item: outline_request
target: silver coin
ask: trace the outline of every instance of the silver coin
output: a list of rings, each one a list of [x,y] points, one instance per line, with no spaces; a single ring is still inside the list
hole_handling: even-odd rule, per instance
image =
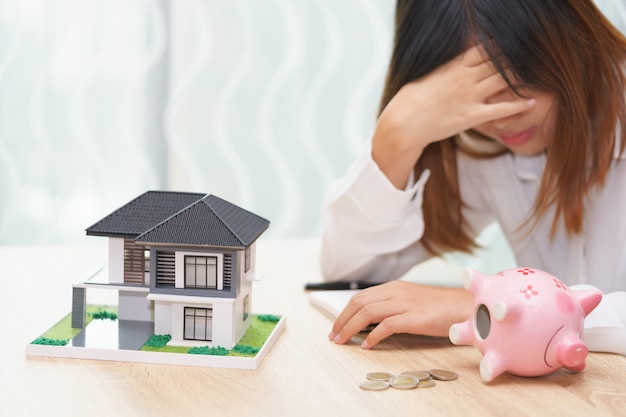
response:
[[[408,375],[402,375],[393,377],[389,380],[389,384],[392,388],[401,389],[415,389],[418,385],[419,381],[416,377]]]
[[[431,374],[427,371],[421,370],[414,370],[412,371],[406,371],[401,373],[400,375],[407,375],[412,376],[418,379],[419,380],[426,380],[431,378]]]
[[[458,374],[454,372],[442,369],[432,369],[428,371],[432,377],[432,378],[443,381],[450,381],[455,380],[458,378]]]
[[[387,381],[377,380],[368,380],[363,382],[359,385],[361,389],[366,390],[370,390],[374,391],[383,390],[389,388],[389,384]]]
[[[388,380],[394,376],[393,374],[386,372],[371,372],[366,375],[366,376],[368,380],[388,381]]]
[[[435,386],[435,381],[432,379],[428,379],[424,380],[420,380],[417,387],[420,388],[426,388]]]

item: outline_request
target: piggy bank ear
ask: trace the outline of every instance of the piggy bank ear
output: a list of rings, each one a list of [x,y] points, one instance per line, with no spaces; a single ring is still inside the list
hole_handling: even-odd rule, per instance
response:
[[[466,290],[469,290],[472,284],[472,283],[476,277],[477,272],[474,270],[468,267],[467,267],[463,269],[462,274],[462,281],[463,285]]]
[[[594,289],[590,289],[588,290],[584,290],[574,291],[573,295],[579,302],[584,312],[585,317],[599,304],[603,297],[603,293],[598,290]]]

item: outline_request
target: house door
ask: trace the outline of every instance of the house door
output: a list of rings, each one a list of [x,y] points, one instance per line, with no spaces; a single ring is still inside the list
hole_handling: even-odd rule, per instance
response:
[[[212,308],[200,308],[184,307],[184,340],[191,340],[212,341]]]

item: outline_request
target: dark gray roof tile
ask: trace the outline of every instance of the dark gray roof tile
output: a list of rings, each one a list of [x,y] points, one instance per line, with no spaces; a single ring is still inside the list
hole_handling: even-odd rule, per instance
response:
[[[269,221],[220,198],[213,195],[208,195],[155,226],[138,237],[136,241],[146,243],[153,243],[235,247],[247,247],[255,241],[269,226]]]
[[[204,197],[207,194],[180,192],[158,191],[147,191],[105,217],[85,230],[87,235],[125,237],[134,238],[153,227],[174,214]]]
[[[232,247],[248,247],[269,227],[269,221],[216,196],[197,193],[158,191],[148,191],[121,207],[86,229],[87,235],[134,238],[139,242],[152,243]]]

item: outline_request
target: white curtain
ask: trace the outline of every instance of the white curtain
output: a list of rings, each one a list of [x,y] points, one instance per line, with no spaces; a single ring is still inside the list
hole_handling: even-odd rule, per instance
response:
[[[341,174],[371,131],[389,52],[394,1],[385,0],[0,0],[0,244],[83,243],[84,229],[103,216],[149,188],[213,193],[271,220],[268,236],[305,236],[318,233],[320,199],[328,183]]]
[[[394,0],[0,0],[0,245],[87,243],[83,229],[149,188],[213,193],[271,220],[268,236],[308,236],[318,234],[321,196],[329,183],[346,170],[372,129],[391,45]],[[610,18],[623,29],[626,25],[626,8],[622,0],[597,1]]]

